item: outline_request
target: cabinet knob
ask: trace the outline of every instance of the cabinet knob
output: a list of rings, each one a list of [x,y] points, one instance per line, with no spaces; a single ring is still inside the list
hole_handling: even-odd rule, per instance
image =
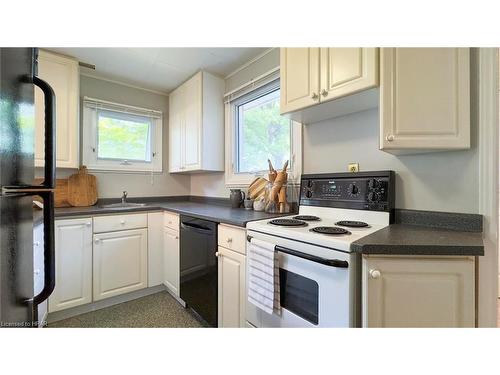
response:
[[[227,240],[227,243],[232,243],[233,239],[231,238],[227,238],[226,242]]]
[[[120,222],[122,225],[125,224],[125,220],[121,220]]]
[[[216,257],[220,257],[221,256],[219,252],[216,252],[215,255]]]
[[[371,277],[371,278],[376,279],[380,278],[381,274],[381,272],[380,271],[376,269],[373,269],[369,271],[369,273]]]
[[[88,227],[92,226],[91,225],[91,222],[87,222],[86,225]]]
[[[394,141],[394,135],[390,134],[389,134],[387,135],[386,136],[386,141],[390,142]]]
[[[318,94],[317,94],[313,92],[311,96],[312,99],[315,100],[319,98]]]
[[[97,244],[101,241],[99,239],[95,239],[94,242],[96,244]]]
[[[40,273],[40,269],[35,269],[34,271],[34,275],[39,275]]]
[[[175,239],[179,239],[179,237],[177,236],[174,237]]]
[[[35,248],[36,247],[40,246],[40,242],[39,241],[35,241],[34,244]]]
[[[324,97],[326,97],[328,95],[328,91],[325,89],[324,89],[321,91],[321,95]]]

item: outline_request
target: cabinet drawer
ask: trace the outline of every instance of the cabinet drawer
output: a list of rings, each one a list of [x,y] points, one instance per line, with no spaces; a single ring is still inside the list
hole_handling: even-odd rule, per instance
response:
[[[147,214],[131,214],[129,215],[98,216],[93,218],[94,228],[94,233],[98,233],[114,231],[132,229],[143,228],[147,227]]]
[[[164,226],[179,232],[179,215],[174,213],[166,212],[164,212]]]
[[[246,230],[244,229],[221,224],[218,227],[218,245],[235,251],[245,255],[246,253]]]

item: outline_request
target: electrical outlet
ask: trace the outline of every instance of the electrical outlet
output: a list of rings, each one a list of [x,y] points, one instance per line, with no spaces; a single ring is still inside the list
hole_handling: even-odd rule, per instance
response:
[[[348,164],[348,171],[351,172],[358,172],[359,170],[359,164],[357,163],[352,163]]]

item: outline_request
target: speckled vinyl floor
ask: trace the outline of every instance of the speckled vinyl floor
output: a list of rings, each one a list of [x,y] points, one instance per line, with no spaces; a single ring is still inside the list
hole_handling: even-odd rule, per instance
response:
[[[131,301],[74,317],[49,324],[48,328],[142,328],[157,327],[178,328],[203,327],[202,323],[198,321],[190,311],[185,309],[171,296],[166,292],[160,292]]]

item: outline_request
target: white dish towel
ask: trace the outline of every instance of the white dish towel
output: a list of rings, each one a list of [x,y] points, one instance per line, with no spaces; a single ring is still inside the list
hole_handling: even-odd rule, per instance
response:
[[[248,301],[269,314],[275,313],[279,315],[281,313],[280,298],[279,273],[279,267],[278,254],[275,250],[275,245],[264,241],[252,238],[248,248],[247,258],[249,263],[248,272],[249,272],[248,279]]]

